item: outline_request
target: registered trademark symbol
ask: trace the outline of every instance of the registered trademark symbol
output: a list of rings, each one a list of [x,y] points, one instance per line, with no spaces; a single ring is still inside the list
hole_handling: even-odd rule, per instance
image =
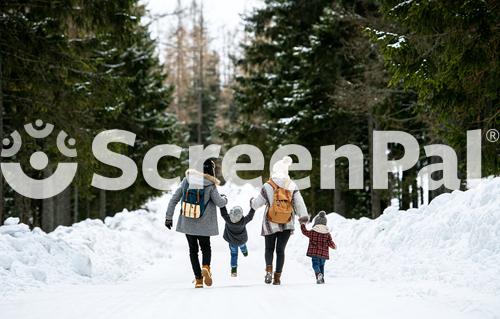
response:
[[[486,138],[488,141],[493,143],[498,141],[500,138],[500,134],[498,130],[494,129],[489,129],[486,133]]]

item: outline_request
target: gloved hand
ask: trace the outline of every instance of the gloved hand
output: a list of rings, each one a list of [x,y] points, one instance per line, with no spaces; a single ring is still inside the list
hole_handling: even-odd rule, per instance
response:
[[[225,200],[227,206],[228,201],[227,196],[224,194],[220,194],[221,198],[224,200]]]
[[[301,224],[305,224],[309,221],[309,217],[307,216],[303,216],[299,218],[299,223]]]
[[[165,226],[170,230],[173,225],[173,224],[172,220],[168,219],[166,219],[165,222]]]

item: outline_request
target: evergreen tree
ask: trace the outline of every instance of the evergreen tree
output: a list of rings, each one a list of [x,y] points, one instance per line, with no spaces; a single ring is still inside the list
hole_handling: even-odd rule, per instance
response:
[[[1,203],[6,205],[7,215],[17,214],[22,217],[22,221],[50,230],[59,224],[67,224],[89,216],[96,217],[99,205],[102,213],[100,217],[120,209],[126,204],[135,208],[156,192],[140,181],[129,189],[128,196],[115,201],[113,195],[108,195],[108,204],[104,192],[100,198],[90,186],[91,174],[98,169],[103,176],[113,174],[114,170],[108,167],[99,167],[91,151],[91,143],[94,136],[103,129],[115,128],[132,130],[138,135],[135,148],[120,151],[126,152],[139,162],[148,148],[156,144],[175,141],[181,133],[173,117],[165,112],[172,90],[163,86],[165,77],[153,52],[154,45],[140,19],[145,10],[135,1],[66,1],[8,1],[0,3],[0,63],[2,72],[0,72],[3,136],[15,130],[23,131],[22,126],[37,119],[54,124],[56,128],[66,131],[77,143],[79,169],[72,188],[53,198],[44,201],[32,200],[14,194],[8,187],[2,193],[7,199]],[[43,171],[26,169],[27,174],[35,178],[42,178],[51,174],[57,162],[69,160],[59,153],[53,137],[36,141],[23,134],[23,149],[12,160],[21,162],[24,167],[29,168],[28,160],[33,151],[41,149],[49,155],[51,164]],[[159,171],[165,173],[169,171],[163,162]]]
[[[294,1],[268,0],[265,7],[256,11],[248,18],[246,27],[252,38],[250,44],[244,47],[244,57],[240,62],[243,72],[236,87],[236,100],[240,116],[235,131],[240,140],[258,145],[268,154],[272,153],[278,145],[294,143],[306,146],[313,156],[313,170],[311,176],[311,189],[305,191],[311,210],[336,208],[338,212],[350,216],[367,215],[368,197],[364,191],[345,191],[347,180],[346,174],[337,174],[337,189],[334,196],[329,190],[319,190],[319,146],[333,144],[338,145],[350,143],[367,146],[367,112],[383,97],[384,73],[376,69],[380,64],[377,53],[363,34],[361,27],[371,19],[376,19],[376,5],[369,1],[333,3],[329,1]],[[338,160],[337,172],[346,171],[346,161]]]
[[[430,130],[430,137],[433,142],[445,142],[458,151],[461,168],[461,178],[466,178],[464,173],[466,130],[480,128],[485,132],[491,128],[498,128],[500,117],[498,112],[500,84],[498,80],[500,76],[499,50],[500,36],[498,29],[500,21],[500,9],[496,1],[423,1],[417,0],[407,1],[383,0],[382,11],[392,25],[370,31],[374,40],[378,43],[387,61],[387,67],[391,72],[393,85],[402,85],[408,89],[414,90],[418,95],[420,117],[427,123]],[[483,142],[483,175],[499,173],[497,145],[493,143]]]

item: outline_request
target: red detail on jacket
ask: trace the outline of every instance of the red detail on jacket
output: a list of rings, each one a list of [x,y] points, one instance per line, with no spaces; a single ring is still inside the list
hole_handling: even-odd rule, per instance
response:
[[[325,233],[325,234],[317,232],[313,230],[307,230],[304,224],[301,224],[301,230],[304,235],[309,238],[309,244],[307,252],[307,256],[312,257],[318,257],[326,259],[329,259],[329,248],[336,249],[336,245],[333,241],[330,233]]]

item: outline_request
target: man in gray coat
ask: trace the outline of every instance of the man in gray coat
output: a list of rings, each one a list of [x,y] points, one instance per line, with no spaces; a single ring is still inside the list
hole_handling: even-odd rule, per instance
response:
[[[215,176],[215,163],[210,159],[204,162],[203,169],[203,173],[190,169],[186,171],[186,176],[181,183],[180,187],[174,193],[169,203],[166,214],[165,226],[170,230],[173,224],[173,217],[176,205],[183,197],[185,191],[194,185],[203,186],[203,212],[199,218],[188,217],[181,213],[179,216],[176,228],[177,231],[185,234],[188,242],[190,258],[192,267],[196,279],[195,288],[203,288],[203,282],[208,286],[212,286],[212,277],[210,269],[211,255],[210,236],[215,236],[219,234],[218,228],[216,207],[224,207],[227,203],[227,198],[219,193],[216,186],[221,183]],[[202,268],[200,268],[198,254],[200,247],[202,252]]]

